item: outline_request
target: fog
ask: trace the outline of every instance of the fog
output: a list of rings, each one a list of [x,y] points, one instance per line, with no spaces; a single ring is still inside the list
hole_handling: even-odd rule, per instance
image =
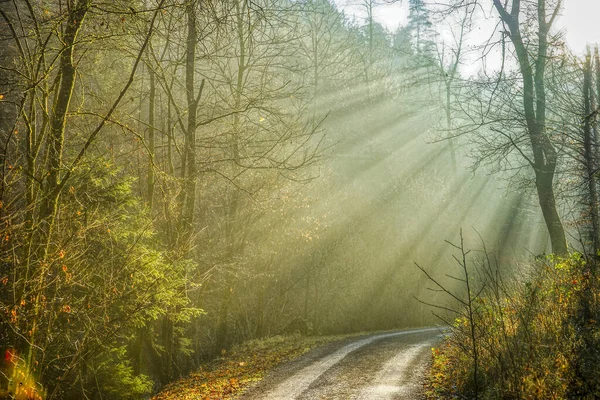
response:
[[[581,94],[590,84],[591,65],[584,79],[579,36],[568,36],[576,51],[560,40],[562,24],[541,39],[524,28],[522,48],[510,47],[490,1],[484,9],[452,1],[450,9],[418,0],[388,5],[369,0],[350,5],[324,0],[195,1],[73,1],[1,3],[0,129],[3,169],[0,203],[2,230],[0,278],[6,289],[0,297],[3,314],[1,344],[18,352],[26,366],[51,389],[78,398],[78,388],[106,378],[116,364],[124,367],[121,382],[138,382],[140,393],[167,383],[241,342],[283,334],[323,335],[427,326],[440,323],[431,304],[445,307],[451,304],[416,264],[449,289],[462,294],[456,245],[463,239],[473,277],[486,256],[506,277],[523,273],[523,262],[546,254],[588,249],[586,203],[574,195],[589,186],[583,174],[589,142],[581,132],[593,111]],[[527,8],[522,18],[535,26],[536,14]],[[547,52],[535,58],[522,49],[535,47]],[[567,9],[563,22],[572,25],[572,9]],[[102,363],[99,354],[111,355]]]

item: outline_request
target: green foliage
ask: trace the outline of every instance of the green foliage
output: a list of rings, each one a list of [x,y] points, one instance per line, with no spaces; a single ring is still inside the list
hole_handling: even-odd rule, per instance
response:
[[[147,398],[153,387],[153,382],[146,376],[142,374],[135,375],[124,346],[115,348],[108,349],[96,358],[95,362],[92,362],[90,368],[90,377],[91,381],[86,384],[87,387],[93,390],[93,396],[98,396],[104,398],[130,400]]]
[[[130,355],[126,350],[135,339],[137,332],[167,314],[175,321],[188,321],[202,312],[189,304],[189,300],[181,292],[185,279],[185,271],[190,265],[189,260],[169,261],[161,250],[147,212],[132,188],[133,180],[106,160],[98,159],[82,167],[74,173],[71,185],[63,196],[56,222],[56,232],[50,251],[47,285],[39,290],[39,310],[34,305],[38,280],[29,278],[23,265],[13,264],[16,284],[8,277],[4,286],[17,295],[19,287],[26,292],[11,305],[10,298],[3,298],[3,309],[13,310],[13,317],[4,322],[7,332],[31,334],[34,329],[46,333],[37,343],[43,351],[37,354],[25,368],[31,368],[47,386],[50,393],[59,393],[66,398],[80,398],[82,388],[75,384],[78,380],[85,381],[85,391],[99,392],[105,398],[141,399],[153,390],[153,382],[145,375],[133,372]],[[3,336],[5,346],[18,347],[18,336]],[[17,253],[28,250],[15,239],[12,250]],[[189,343],[182,343],[182,350],[189,353]],[[15,262],[5,253],[5,262]],[[26,354],[22,354],[23,362],[27,360]]]

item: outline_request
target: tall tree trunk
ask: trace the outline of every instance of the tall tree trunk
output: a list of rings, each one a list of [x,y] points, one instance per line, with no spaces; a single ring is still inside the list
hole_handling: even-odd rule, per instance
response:
[[[446,127],[449,133],[451,133],[452,126],[451,103],[451,87],[452,81],[448,80],[446,83],[446,105],[445,109],[446,119]],[[448,146],[449,148],[451,165],[454,173],[457,172],[456,151],[453,137],[450,137]]]
[[[199,102],[204,86],[204,78],[202,81],[196,95],[195,80],[196,51],[197,39],[196,12],[197,1],[190,1],[185,8],[187,20],[186,54],[185,59],[185,82],[187,106],[187,120],[184,133],[184,148],[182,158],[182,168],[183,188],[178,202],[179,212],[177,223],[178,236],[176,242],[177,250],[180,256],[189,257],[193,246],[191,242],[194,236],[194,226],[197,172],[196,145],[197,111]],[[163,344],[165,348],[164,363],[168,367],[164,372],[165,379],[171,379],[173,374],[172,367],[177,361],[176,353],[177,349],[176,344],[175,323],[168,314],[164,319],[162,326],[163,332]],[[182,271],[184,275],[184,282],[188,281],[187,265],[186,270]],[[187,292],[187,287],[181,289]],[[169,145],[169,154],[171,149]]]
[[[148,66],[150,84],[149,93],[148,116],[148,153],[147,188],[147,202],[150,212],[152,211],[154,201],[155,183],[154,169],[155,149],[155,103],[156,97],[155,74],[152,68]]]
[[[598,198],[596,178],[596,149],[597,145],[592,130],[592,111],[595,107],[593,97],[594,89],[592,86],[592,71],[591,54],[587,53],[584,69],[583,93],[584,103],[584,121],[583,128],[584,160],[585,176],[587,192],[585,197],[587,212],[589,220],[588,229],[588,239],[591,247],[589,252],[594,259],[598,258],[599,246],[599,228],[598,205]]]
[[[235,5],[236,9],[237,29],[239,52],[236,84],[234,88],[234,109],[239,110],[241,107],[242,93],[244,89],[244,78],[246,71],[246,25],[244,19],[248,5],[246,0],[238,0]],[[231,341],[229,337],[229,311],[234,289],[236,282],[236,273],[226,272],[216,330],[215,351],[218,353],[229,347]],[[228,262],[235,267],[236,256],[240,250],[237,245],[236,230],[239,196],[237,188],[233,187],[227,208],[225,236],[228,248],[227,254]],[[240,143],[241,121],[237,113],[233,116],[232,139],[232,172],[237,170],[240,160]]]
[[[156,94],[155,73],[149,62],[146,65],[148,71],[149,79],[148,108],[148,141],[147,145],[148,155],[148,161],[146,177],[146,202],[151,216],[154,202],[155,186],[154,166],[155,152],[155,112]],[[136,337],[131,346],[133,373],[137,375],[141,374],[143,370],[143,347],[145,343],[149,326],[144,326],[136,329]],[[140,175],[140,181],[143,179]]]
[[[537,18],[539,27],[537,48],[532,67],[530,49],[522,37],[519,17],[521,13],[521,0],[513,0],[510,13],[505,7],[500,0],[493,0],[494,5],[510,32],[510,39],[514,46],[523,83],[523,103],[525,120],[534,160],[529,160],[536,176],[536,187],[541,208],[550,238],[553,252],[557,255],[564,256],[568,254],[565,232],[556,205],[553,183],[557,162],[557,153],[546,132],[546,107],[545,76],[548,48],[548,32],[559,10],[559,4],[555,9],[549,22],[546,19],[546,0],[537,0]]]
[[[38,283],[37,283],[33,317],[31,324],[30,344],[27,362],[31,365],[37,345],[37,334],[38,322],[41,311],[40,306],[43,290],[46,280],[48,263],[47,258],[56,217],[61,188],[61,178],[62,160],[64,145],[64,139],[67,115],[75,84],[76,70],[73,57],[73,52],[78,34],[90,6],[90,0],[80,0],[71,8],[62,40],[64,47],[60,58],[59,71],[60,82],[50,123],[50,131],[48,139],[48,166],[46,182],[38,217],[39,225],[37,239],[38,244],[37,260],[40,266]]]
[[[199,103],[203,90],[205,81],[202,79],[197,95],[195,85],[195,75],[197,35],[195,2],[191,2],[186,6],[187,24],[188,31],[186,42],[186,62],[185,73],[186,77],[185,82],[188,111],[186,131],[185,133],[183,173],[185,178],[184,182],[183,197],[181,205],[181,217],[180,221],[183,229],[183,237],[185,245],[189,248],[193,232],[195,208],[197,171],[196,138],[197,112]]]

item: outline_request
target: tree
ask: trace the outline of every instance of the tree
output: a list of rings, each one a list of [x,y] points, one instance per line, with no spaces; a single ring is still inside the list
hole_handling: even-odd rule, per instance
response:
[[[443,98],[443,107],[445,115],[445,128],[448,135],[450,153],[452,166],[455,172],[457,168],[455,143],[452,137],[453,121],[453,106],[457,96],[455,92],[461,89],[456,87],[456,80],[460,77],[459,72],[459,68],[463,61],[465,53],[464,48],[467,34],[470,28],[472,13],[472,9],[469,5],[465,6],[463,14],[459,16],[458,22],[456,25],[451,22],[450,31],[452,38],[452,43],[447,45],[445,41],[435,43],[435,49],[437,60],[438,72],[442,82]],[[453,29],[457,25],[458,29]]]
[[[558,1],[548,15],[546,5],[546,0],[537,0],[537,32],[537,50],[533,57],[530,57],[527,44],[522,34],[521,9],[521,0],[513,0],[510,11],[498,0],[494,0],[494,5],[500,16],[503,23],[509,32],[509,38],[515,49],[523,86],[523,107],[527,132],[530,139],[530,147],[533,158],[527,160],[535,172],[535,183],[540,205],[550,237],[553,252],[558,255],[567,255],[567,247],[565,234],[557,208],[553,185],[554,176],[558,160],[557,151],[553,144],[547,131],[546,120],[547,106],[545,73],[548,56],[549,36],[550,30],[561,8],[561,0]]]
[[[221,146],[221,161],[213,165],[225,180],[223,204],[224,208],[224,228],[220,233],[224,247],[221,262],[225,266],[218,275],[220,290],[217,324],[215,334],[215,351],[219,353],[231,344],[230,325],[230,307],[233,300],[239,272],[243,269],[243,256],[246,246],[246,235],[250,224],[256,217],[248,203],[256,200],[265,183],[271,181],[270,176],[274,173],[288,179],[297,179],[317,160],[320,144],[316,139],[320,121],[306,121],[300,112],[304,107],[295,108],[296,97],[303,88],[293,78],[295,74],[306,72],[291,63],[298,51],[297,33],[291,29],[295,24],[295,9],[290,5],[282,8],[277,1],[268,0],[260,3],[238,0],[231,5],[235,11],[230,22],[230,35],[225,38],[229,46],[224,47],[222,42],[214,43],[219,49],[218,57],[210,64],[220,84],[214,85],[214,95],[220,106],[230,110],[230,115],[219,121],[218,127],[225,136]],[[288,40],[289,36],[295,39],[291,44]]]
[[[187,299],[177,296],[175,289],[181,284],[172,267],[155,249],[150,220],[143,211],[132,213],[131,209],[143,207],[132,190],[131,176],[110,159],[112,141],[120,130],[129,133],[133,130],[119,120],[129,105],[125,99],[137,76],[139,67],[155,29],[158,16],[163,14],[165,1],[138,7],[139,13],[129,4],[113,3],[108,10],[98,11],[99,4],[90,0],[75,0],[55,5],[35,4],[27,1],[1,6],[0,15],[7,30],[2,31],[3,38],[14,51],[14,62],[6,67],[9,76],[19,77],[13,84],[11,101],[16,106],[15,121],[9,132],[3,132],[3,188],[0,198],[3,210],[2,281],[7,293],[1,297],[2,319],[2,348],[12,347],[17,358],[16,367],[46,387],[50,398],[80,398],[96,392],[113,397],[127,391],[134,396],[145,396],[151,389],[152,383],[143,375],[136,375],[125,350],[137,329],[162,315],[170,306],[187,304]],[[103,55],[109,49],[120,52],[111,69]],[[94,79],[96,70],[103,71],[102,79]],[[119,369],[119,376],[111,376],[109,370]],[[126,35],[114,34],[121,28]],[[196,313],[188,308],[187,317]],[[100,133],[104,134],[104,141],[99,142]]]
[[[584,195],[585,207],[585,213],[589,222],[588,224],[587,241],[589,241],[591,246],[588,253],[593,260],[599,256],[600,246],[599,242],[600,238],[600,222],[598,212],[599,203],[598,196],[597,178],[598,162],[597,124],[594,112],[596,106],[595,102],[598,97],[594,83],[594,65],[592,61],[592,56],[588,48],[588,50],[583,67],[583,125],[582,129],[583,151],[584,182],[586,182],[586,190]]]
[[[355,55],[350,44],[350,36],[344,24],[345,22],[342,14],[327,0],[306,1],[299,13],[298,29],[299,29],[298,39],[300,46],[300,53],[299,62],[302,66],[302,73],[306,73],[308,82],[306,89],[313,119],[315,124],[327,114],[327,110],[323,110],[323,105],[336,90],[337,84],[351,78],[352,69],[339,67],[341,66],[350,66]]]
[[[19,364],[50,398],[140,398],[239,341],[285,331],[299,321],[303,331],[335,332],[410,324],[422,318],[405,312],[394,291],[382,289],[401,280],[394,272],[396,250],[379,251],[411,236],[399,228],[405,219],[416,224],[417,216],[404,211],[416,202],[391,202],[404,192],[410,198],[421,191],[430,153],[424,153],[416,175],[395,181],[393,191],[383,190],[390,181],[376,176],[395,177],[390,147],[413,149],[426,120],[413,118],[411,129],[403,129],[405,117],[397,105],[409,98],[395,89],[407,77],[396,65],[388,31],[372,18],[376,1],[363,2],[368,16],[364,25],[351,22],[329,1],[246,0],[226,1],[167,0],[102,2],[94,0],[69,0],[55,3],[23,1],[0,3],[0,88],[0,288],[0,350],[14,349]],[[427,196],[431,205],[453,194],[436,183],[436,194]],[[332,158],[323,164],[323,149],[339,143]],[[382,209],[390,217],[382,229],[374,216]],[[364,290],[363,279],[372,273],[376,282]]]
[[[538,0],[525,4],[520,0],[513,0],[503,4],[500,0],[493,0],[493,5],[500,18],[503,29],[499,32],[502,36],[501,42],[503,50],[507,50],[506,39],[511,43],[516,64],[517,82],[511,77],[510,62],[506,61],[507,68],[500,71],[497,79],[482,93],[489,98],[480,104],[481,98],[476,95],[470,99],[480,103],[464,104],[462,108],[473,123],[504,138],[505,143],[494,149],[483,145],[481,158],[485,158],[485,154],[506,159],[506,153],[501,147],[517,153],[534,174],[534,183],[539,203],[550,238],[553,252],[558,255],[567,255],[567,245],[565,233],[557,207],[557,202],[554,189],[554,180],[559,158],[558,150],[555,145],[552,129],[547,118],[548,106],[546,70],[551,58],[552,42],[550,32],[561,8],[561,1]],[[508,97],[503,97],[501,106],[498,102],[508,90],[519,95],[520,106]],[[473,131],[474,125],[469,122],[462,127],[466,131]],[[480,137],[483,142],[493,143],[492,139]],[[463,2],[457,2],[456,7],[464,7]]]
[[[430,19],[429,11],[426,6],[424,0],[409,0],[409,12],[407,29],[412,35],[414,50],[419,54],[426,54],[431,51],[432,39],[432,23]]]

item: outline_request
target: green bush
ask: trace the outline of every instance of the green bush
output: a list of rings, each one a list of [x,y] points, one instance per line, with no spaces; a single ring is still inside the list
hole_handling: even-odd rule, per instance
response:
[[[97,357],[91,365],[92,369],[90,376],[93,379],[84,386],[93,392],[91,397],[130,400],[140,399],[146,397],[152,392],[153,386],[153,382],[146,376],[142,374],[135,375],[127,354],[125,347],[119,347],[108,350],[107,353]]]
[[[7,276],[0,284],[5,292],[0,294],[0,308],[10,317],[0,321],[0,348],[14,348],[19,358],[19,368],[36,378],[53,398],[79,399],[84,398],[137,399],[147,397],[155,385],[139,366],[141,357],[136,357],[135,350],[151,348],[157,359],[164,353],[151,330],[160,318],[170,318],[176,322],[187,321],[201,311],[190,307],[188,297],[183,294],[186,268],[191,264],[186,258],[171,259],[160,245],[144,204],[134,192],[132,179],[109,163],[99,159],[80,167],[73,175],[70,186],[62,196],[53,239],[50,243],[43,276],[39,266],[21,263],[18,254],[29,252],[26,231],[16,231],[2,253],[1,276]],[[35,332],[35,348],[22,339],[30,339]],[[8,382],[0,381],[0,393],[7,390]],[[145,343],[136,339],[144,333]],[[180,351],[186,351],[183,342]]]

